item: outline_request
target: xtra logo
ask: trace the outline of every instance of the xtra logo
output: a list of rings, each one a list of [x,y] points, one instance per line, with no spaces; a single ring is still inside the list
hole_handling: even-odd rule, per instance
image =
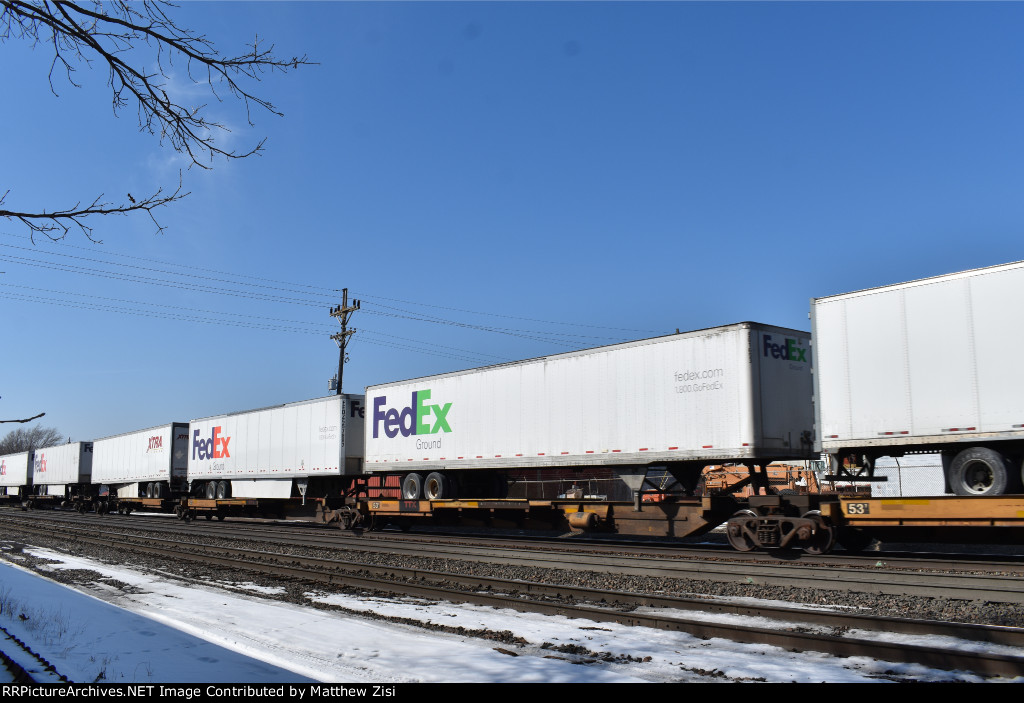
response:
[[[797,362],[806,362],[806,348],[799,346],[801,340],[786,338],[783,344],[772,343],[772,337],[766,334],[763,339],[764,341],[764,349],[763,354],[766,358],[770,354],[772,358],[781,359]]]
[[[447,419],[452,403],[442,405],[426,405],[431,396],[431,390],[414,391],[411,395],[411,404],[400,411],[394,408],[382,409],[387,400],[386,396],[375,397],[373,401],[373,437],[378,438],[380,426],[383,422],[385,435],[389,438],[395,438],[399,432],[404,436],[432,434],[440,432],[448,433],[452,431]],[[425,420],[429,417],[433,417],[433,424],[428,424]]]
[[[201,439],[199,435],[201,430],[197,429],[193,431],[192,455],[192,459],[210,459],[231,457],[228,448],[231,437],[221,436],[222,426],[217,426],[212,429],[211,436],[206,439]]]
[[[152,451],[158,451],[163,449],[162,436],[154,436],[149,438],[147,452]]]

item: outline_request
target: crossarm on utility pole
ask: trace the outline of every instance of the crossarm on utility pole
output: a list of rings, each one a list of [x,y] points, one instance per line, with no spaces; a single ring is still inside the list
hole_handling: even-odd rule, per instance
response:
[[[341,332],[330,336],[338,343],[339,349],[337,396],[342,394],[343,371],[346,358],[346,349],[352,334],[356,333],[356,329],[349,330],[347,326],[351,314],[360,308],[360,300],[354,300],[353,305],[349,305],[347,288],[342,289],[343,297],[342,305],[330,308],[330,315],[339,319],[341,326]]]

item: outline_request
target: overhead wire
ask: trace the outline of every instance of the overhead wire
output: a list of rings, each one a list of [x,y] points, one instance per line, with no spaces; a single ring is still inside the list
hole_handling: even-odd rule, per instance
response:
[[[328,324],[204,309],[191,309],[188,314],[175,312],[180,306],[48,289],[0,283],[0,287],[34,291],[38,293],[45,293],[48,297],[26,295],[16,291],[8,292],[0,290],[0,297],[25,301],[58,304],[69,307],[186,321],[287,332],[297,332],[327,336],[336,329]],[[362,334],[387,338],[382,341],[366,340],[376,345],[477,362],[484,360],[508,361],[508,358],[449,346],[420,341],[361,327]],[[155,311],[147,312],[92,301],[104,301],[108,303],[124,303],[129,305],[171,309],[171,312]],[[236,322],[208,315],[261,320],[264,324],[249,322]],[[86,302],[58,298],[53,296],[70,296],[90,299]],[[400,340],[407,343],[400,345],[386,339]],[[432,349],[425,349],[413,345],[421,345]],[[283,323],[279,325],[265,324],[274,322]],[[205,317],[195,313],[206,313]],[[444,355],[439,350],[449,352]]]
[[[0,261],[136,284],[152,285],[202,294],[215,294],[273,303],[293,304],[309,307],[331,307],[334,303],[326,297],[332,289],[161,261],[110,252],[114,256],[164,266],[207,272],[239,279],[251,279],[262,283],[218,279],[215,285],[209,282],[209,277],[148,266],[144,266],[27,247],[0,242],[0,247],[67,258],[85,265],[0,253]],[[607,341],[623,341],[622,337],[591,335],[545,330],[528,330],[467,322],[365,300],[378,296],[364,295],[364,302],[369,306],[360,310],[366,314],[504,335],[569,348],[577,348],[579,343],[568,340]],[[621,331],[642,331],[576,323],[561,323],[533,318],[482,312],[386,297],[377,299],[420,306],[509,319],[519,319],[535,322]],[[413,344],[452,351],[479,359],[509,360],[503,357],[390,335]],[[143,272],[147,275],[98,268],[94,264]],[[258,317],[207,310],[207,314],[241,317]],[[313,325],[318,323],[304,323],[275,319],[288,324]],[[316,291],[326,295],[324,299],[315,300]],[[201,321],[195,316],[174,318]],[[405,347],[403,349],[426,352],[421,348]],[[367,334],[387,335],[364,329]],[[84,249],[64,242],[65,247]],[[386,341],[377,341],[380,346],[389,346]],[[160,278],[151,274],[165,275],[172,278]],[[173,277],[202,280],[177,280]],[[284,294],[294,294],[305,297],[293,297]],[[120,302],[140,303],[121,299]],[[278,329],[263,326],[258,329]],[[1,232],[5,236],[18,236]]]
[[[381,296],[370,293],[354,293],[367,302],[374,300],[384,300],[422,307],[426,307],[470,314],[543,323],[555,325],[630,332],[645,334],[658,334],[655,330],[634,329],[584,323],[547,320],[536,318],[481,311]],[[288,286],[293,289],[304,289],[321,292],[325,294],[339,292],[335,289],[244,274],[240,274],[186,264],[181,264],[113,252],[103,252],[109,255],[148,263],[199,271],[237,278],[241,278]],[[63,242],[54,245],[86,251],[94,250]],[[26,240],[28,237],[0,231],[0,235]],[[374,304],[388,307],[379,303]],[[273,288],[273,286],[260,286]],[[294,290],[288,292],[299,292]]]

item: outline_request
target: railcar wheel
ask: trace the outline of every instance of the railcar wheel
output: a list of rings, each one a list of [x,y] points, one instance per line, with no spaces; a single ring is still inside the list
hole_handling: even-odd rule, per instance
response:
[[[738,551],[745,552],[754,550],[758,545],[755,539],[752,538],[744,528],[744,522],[750,518],[756,518],[757,514],[753,511],[748,509],[738,511],[727,523],[726,533],[729,542],[732,547]]]
[[[1015,489],[1017,481],[1016,473],[1007,458],[997,451],[983,447],[973,447],[961,451],[953,460],[949,470],[949,483],[955,495],[968,496],[987,496],[1002,495]]]
[[[804,552],[811,555],[820,555],[829,553],[834,546],[836,539],[836,534],[834,529],[825,519],[818,510],[806,512],[802,517],[806,519],[812,519],[818,524],[814,534],[802,547]]]
[[[210,513],[208,512],[204,514],[204,516],[205,520],[210,521],[212,521],[213,517],[214,516]]]
[[[432,500],[446,499],[451,497],[450,483],[446,476],[440,473],[434,472],[428,474],[423,485],[423,494],[425,499]]]
[[[423,481],[421,476],[416,473],[410,473],[403,478],[402,487],[402,498],[406,500],[419,500],[422,494],[422,487]]]

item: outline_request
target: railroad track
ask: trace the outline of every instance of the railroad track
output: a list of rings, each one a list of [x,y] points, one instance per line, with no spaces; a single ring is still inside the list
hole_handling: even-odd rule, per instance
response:
[[[640,553],[648,557],[669,560],[697,559],[760,564],[797,564],[807,566],[832,566],[876,569],[886,567],[899,569],[1003,574],[1024,576],[1024,553],[1006,555],[975,553],[926,553],[902,551],[884,551],[860,553],[836,553],[819,556],[808,555],[801,550],[737,552],[725,543],[671,544],[663,540],[618,539],[576,535],[559,537],[530,535],[501,536],[463,531],[451,532],[437,530],[404,532],[390,531],[354,533],[316,524],[295,521],[241,520],[237,519],[225,522],[188,524],[177,521],[171,515],[135,514],[123,523],[127,529],[167,529],[186,534],[272,541],[279,544],[379,551],[381,541],[423,545],[447,549],[453,545],[575,553],[583,552],[622,558]],[[102,525],[125,518],[118,516],[82,516],[66,512],[36,513],[35,515],[56,516],[73,526],[87,520],[96,520]],[[21,515],[20,511],[11,510],[10,515]]]
[[[1024,629],[912,620],[682,598],[637,594],[553,584],[538,584],[515,580],[392,566],[372,566],[365,563],[229,547],[222,544],[184,543],[180,540],[113,533],[97,535],[94,529],[73,535],[78,542],[142,554],[166,561],[183,561],[329,586],[480,605],[686,632],[702,638],[720,637],[736,641],[800,650],[819,651],[838,656],[866,656],[887,661],[915,663],[939,669],[970,671],[989,676],[1012,676],[1024,671]],[[24,525],[23,530],[41,535],[52,534],[46,525]],[[932,644],[936,639],[952,643],[945,647]],[[894,632],[905,636],[897,641],[888,641]]]
[[[59,519],[64,535],[84,536],[99,531],[125,543],[134,539],[136,532],[150,530],[173,534],[172,542],[186,548],[185,538],[245,540],[273,543],[277,548],[322,549],[384,557],[488,563],[530,568],[582,571],[619,576],[634,576],[865,593],[1018,604],[1024,603],[1024,577],[1019,564],[994,562],[984,565],[993,570],[1012,573],[977,573],[979,562],[963,565],[973,573],[949,573],[933,568],[922,572],[923,564],[913,559],[908,567],[893,568],[888,560],[856,558],[842,568],[833,565],[763,558],[757,561],[729,558],[731,551],[708,560],[706,552],[685,558],[673,553],[669,557],[630,554],[617,547],[609,549],[606,545],[574,544],[570,549],[538,548],[522,543],[510,549],[507,543],[478,545],[471,543],[404,538],[400,540],[366,539],[336,530],[296,530],[300,535],[287,534],[269,525],[241,531],[236,526],[212,525],[187,526],[173,520],[163,520],[155,527],[109,516],[94,518],[84,523],[80,515],[60,514],[55,518],[45,513],[0,515],[0,520],[16,526]]]

